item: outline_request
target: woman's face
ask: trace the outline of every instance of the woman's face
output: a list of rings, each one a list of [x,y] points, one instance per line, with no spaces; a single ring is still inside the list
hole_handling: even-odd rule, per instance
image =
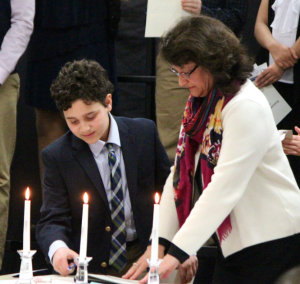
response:
[[[214,80],[212,76],[209,71],[204,71],[201,67],[197,67],[189,76],[186,76],[179,73],[181,73],[189,74],[194,68],[195,68],[196,64],[192,62],[191,62],[181,67],[174,65],[173,67],[179,74],[178,75],[178,80],[179,86],[184,87],[189,89],[191,94],[195,97],[204,97],[210,92],[213,87],[214,83]]]

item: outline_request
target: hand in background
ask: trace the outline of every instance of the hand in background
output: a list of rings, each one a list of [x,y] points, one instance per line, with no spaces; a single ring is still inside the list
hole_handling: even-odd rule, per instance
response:
[[[135,279],[143,272],[148,268],[148,264],[147,259],[150,259],[151,257],[151,246],[148,246],[145,252],[139,259],[136,263],[138,265],[133,265],[128,271],[125,275],[122,276],[123,279],[129,279],[133,280]],[[159,245],[159,250],[158,255],[159,259],[162,259],[164,255],[165,246]],[[147,273],[147,278],[145,283],[147,283],[148,279],[148,275]]]
[[[293,138],[291,139],[286,138],[282,141],[282,145],[284,149],[285,154],[288,155],[293,155],[300,156],[300,127],[299,129],[296,125],[295,129],[298,134],[299,135],[293,135]]]
[[[181,0],[182,8],[182,9],[195,15],[199,15],[201,11],[201,8],[202,4],[201,0]]]
[[[67,276],[68,275],[74,271],[74,268],[70,270],[68,270],[69,265],[68,260],[72,260],[75,258],[73,257],[78,257],[78,254],[72,250],[71,250],[68,248],[63,247],[61,248],[60,248],[54,253],[53,258],[53,267],[55,271],[56,271],[63,276]]]
[[[255,81],[257,87],[260,88],[267,86],[276,82],[281,78],[284,72],[285,71],[281,68],[275,63],[273,63],[256,78]]]
[[[181,283],[187,283],[191,282],[193,278],[196,274],[198,267],[198,259],[196,255],[191,255],[184,263],[179,265],[178,268],[179,274],[181,279]]]
[[[295,51],[287,46],[277,43],[270,51],[275,62],[278,66],[284,69],[287,69],[292,67],[297,63],[298,59],[298,58]]]

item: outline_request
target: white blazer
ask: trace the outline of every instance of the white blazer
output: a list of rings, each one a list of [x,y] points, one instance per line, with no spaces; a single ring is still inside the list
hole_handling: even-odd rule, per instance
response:
[[[248,80],[237,94],[224,108],[222,112],[223,137],[221,150],[219,159],[210,183],[199,198],[185,223],[180,230],[174,200],[174,195],[172,182],[174,173],[173,168],[165,185],[160,205],[160,220],[159,235],[174,244],[189,255],[193,254],[206,242],[217,229],[226,217],[230,214],[232,230],[228,237],[221,242],[222,254],[226,257],[247,247],[268,241],[286,237],[300,232],[300,193],[286,156],[283,151],[279,135],[273,117],[271,109],[264,95]]]

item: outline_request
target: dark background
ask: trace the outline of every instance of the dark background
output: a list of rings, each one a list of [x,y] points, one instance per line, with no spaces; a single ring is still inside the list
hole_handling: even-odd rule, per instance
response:
[[[24,85],[26,73],[26,52],[19,62],[18,68],[21,79],[21,90],[18,106],[17,141],[15,153],[11,169],[11,197],[10,202],[9,225],[7,236],[6,252],[4,258],[3,267],[0,274],[4,274],[18,272],[20,268],[20,258],[16,251],[22,248],[23,219],[25,189],[29,185],[31,192],[32,249],[36,249],[35,236],[35,225],[39,218],[39,212],[42,202],[42,192],[39,177],[39,173],[37,151],[37,139],[36,135],[34,109],[24,104]],[[119,28],[119,34],[116,43],[116,48],[117,68],[119,76],[128,75],[155,75],[155,48],[157,39],[144,39],[144,32],[146,16],[145,12],[146,10],[147,0],[141,0],[137,1],[131,0],[122,0],[122,17]],[[154,90],[155,84],[118,82],[119,94],[119,102],[114,112],[118,115],[132,117],[145,117],[155,120]],[[249,1],[249,12],[247,22],[242,35],[242,42],[248,47],[249,53],[255,56],[259,48],[253,35],[254,25],[260,1],[258,0]],[[38,251],[33,257],[33,270],[48,267],[42,254]]]

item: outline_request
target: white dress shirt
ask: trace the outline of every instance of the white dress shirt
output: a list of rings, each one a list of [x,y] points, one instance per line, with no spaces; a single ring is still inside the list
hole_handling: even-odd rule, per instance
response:
[[[35,11],[35,0],[11,0],[11,26],[5,36],[3,41],[1,45],[0,54],[0,84],[2,85],[6,79],[9,75],[15,68],[19,59],[24,52],[26,48],[33,30],[33,22]]]
[[[105,146],[106,143],[112,143],[117,159],[120,163],[121,172],[122,176],[122,185],[124,201],[125,221],[125,227],[127,235],[126,242],[131,241],[137,238],[132,209],[131,208],[131,204],[128,187],[125,168],[123,157],[121,149],[121,145],[119,133],[117,124],[114,118],[109,114],[110,118],[110,130],[107,142],[99,140],[94,144],[88,144],[92,152],[100,173],[106,193],[108,202],[111,209],[111,189],[110,174],[110,170],[108,162],[108,150]],[[68,247],[62,240],[57,240],[51,244],[48,255],[50,260],[52,261],[52,258],[56,250],[62,247]]]
[[[274,9],[275,15],[274,20],[271,25],[273,38],[278,42],[288,47],[292,47],[297,39],[296,38],[298,26],[300,9],[300,0],[276,0],[272,6],[273,11]],[[293,84],[294,82],[293,68],[288,68],[284,73],[279,82],[287,83],[288,84]],[[274,64],[274,60],[270,52],[269,59],[269,65]]]

